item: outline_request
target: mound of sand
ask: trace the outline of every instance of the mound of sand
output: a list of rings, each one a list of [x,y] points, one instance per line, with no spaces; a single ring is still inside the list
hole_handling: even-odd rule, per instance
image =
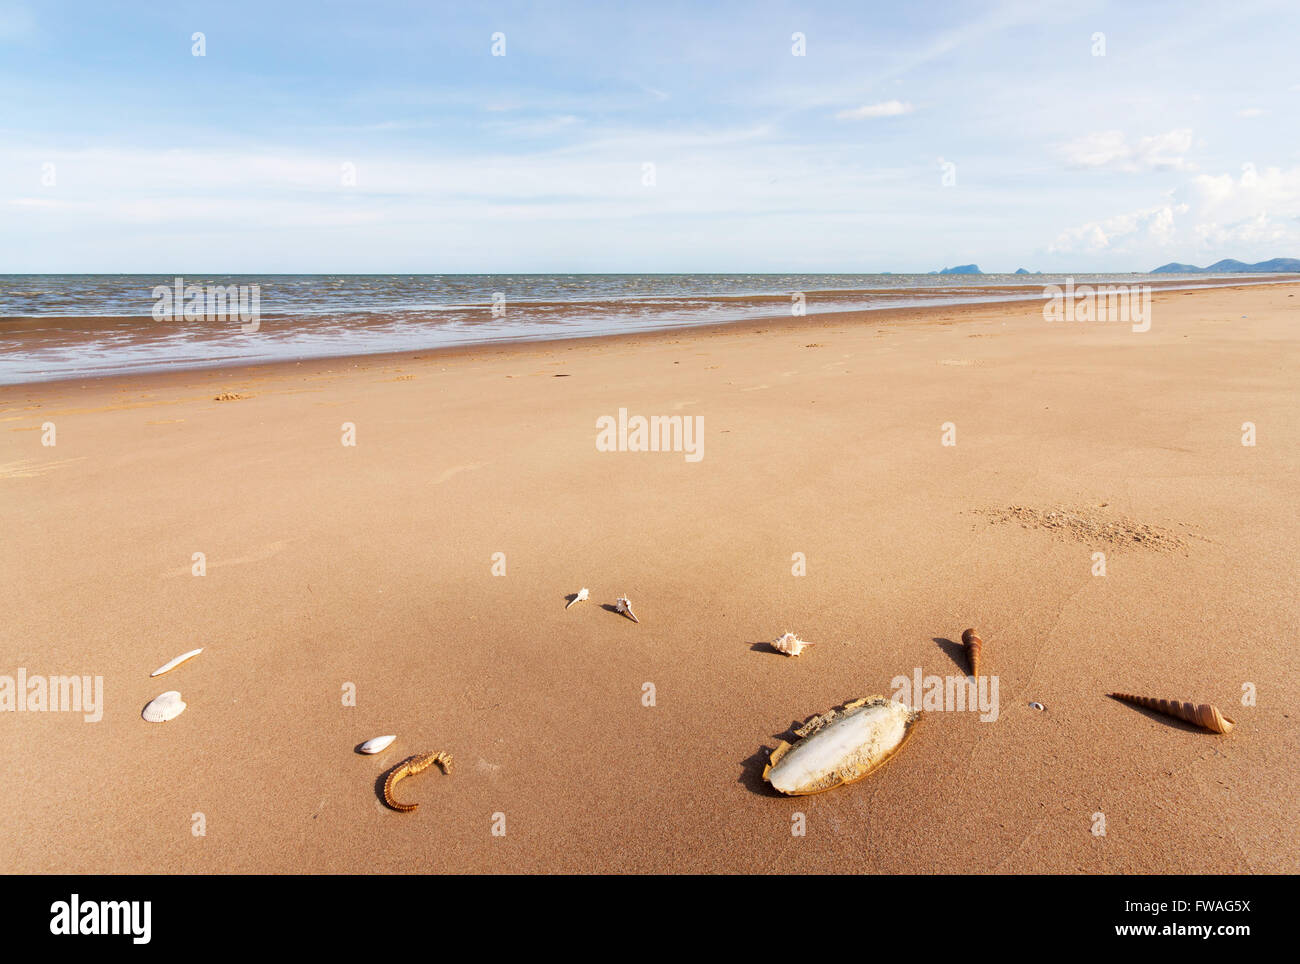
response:
[[[1019,523],[1023,528],[1047,530],[1061,538],[1091,545],[1103,544],[1117,548],[1139,548],[1162,552],[1187,549],[1187,541],[1171,530],[1108,513],[1101,507],[1056,507],[1045,509],[1014,505],[1009,507],[975,510],[994,524]]]

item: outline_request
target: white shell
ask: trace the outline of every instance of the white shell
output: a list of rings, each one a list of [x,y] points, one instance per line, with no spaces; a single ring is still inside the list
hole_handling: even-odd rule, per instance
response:
[[[589,593],[588,589],[584,587],[574,596],[576,597],[568,603],[565,608],[569,608],[577,602],[585,601],[589,598]]]
[[[1039,711],[1045,711],[1045,706],[1039,702],[1034,702],[1029,703],[1029,707]]]
[[[148,722],[157,723],[163,723],[178,717],[186,708],[187,704],[181,699],[181,694],[177,691],[167,691],[150,701],[142,710],[142,718]]]
[[[798,795],[814,792],[861,778],[881,764],[900,746],[920,714],[898,701],[873,696],[849,712],[841,714],[788,750],[764,775],[775,789],[785,794]]]
[[[202,648],[198,648],[181,655],[168,662],[151,673],[149,677],[153,678],[162,675],[174,669],[183,663],[203,652]]]
[[[771,643],[774,649],[790,656],[799,656],[803,648],[814,644],[800,639],[793,632],[787,632]]]
[[[616,601],[616,609],[618,613],[625,614],[635,622],[639,622],[639,620],[631,609],[630,600],[626,597],[619,597]]]
[[[386,735],[367,740],[358,747],[359,752],[365,754],[376,754],[381,752],[390,746],[396,738],[396,735]]]

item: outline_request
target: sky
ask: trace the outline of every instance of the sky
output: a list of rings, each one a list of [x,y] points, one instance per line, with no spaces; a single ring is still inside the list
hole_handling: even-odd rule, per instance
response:
[[[285,2],[0,2],[0,273],[119,272],[197,273],[920,272],[975,262],[985,271],[1142,271],[1164,263],[1300,256],[1300,4],[1292,0],[1148,3],[1056,2],[597,3]]]

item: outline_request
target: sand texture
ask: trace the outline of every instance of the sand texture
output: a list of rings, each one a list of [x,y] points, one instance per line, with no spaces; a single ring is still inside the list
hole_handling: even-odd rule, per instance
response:
[[[1046,324],[1036,303],[842,314],[663,333],[0,388],[0,673],[102,675],[106,706],[97,724],[71,712],[0,712],[0,872],[926,872],[1176,873],[1300,871],[1297,562],[1300,558],[1300,285],[1156,292],[1150,332],[1110,323]],[[935,709],[891,763],[861,782],[812,797],[781,798],[760,777],[770,751],[813,713],[891,688],[895,676],[965,674],[964,628],[983,637],[982,674],[999,679],[999,718]],[[629,414],[703,416],[703,454],[597,451],[597,418]],[[1221,737],[1107,698],[1114,691],[1215,704],[1239,724]],[[401,781],[402,814],[383,805],[383,776],[411,755],[442,750],[457,762]],[[140,708],[165,690],[179,690],[188,709],[164,725],[143,722]],[[787,629],[816,644],[794,659],[768,645]],[[361,741],[394,732],[398,740],[376,757],[354,752]],[[157,680],[149,672],[197,646],[203,653]],[[640,623],[611,610],[627,595]],[[592,596],[565,611],[566,598],[585,586]]]

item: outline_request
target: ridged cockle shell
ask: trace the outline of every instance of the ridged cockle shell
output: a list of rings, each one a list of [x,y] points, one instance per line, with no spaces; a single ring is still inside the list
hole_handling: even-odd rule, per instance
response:
[[[185,709],[187,705],[181,698],[181,694],[177,691],[167,691],[150,701],[142,710],[142,718],[148,722],[161,723],[169,721],[179,716]]]

